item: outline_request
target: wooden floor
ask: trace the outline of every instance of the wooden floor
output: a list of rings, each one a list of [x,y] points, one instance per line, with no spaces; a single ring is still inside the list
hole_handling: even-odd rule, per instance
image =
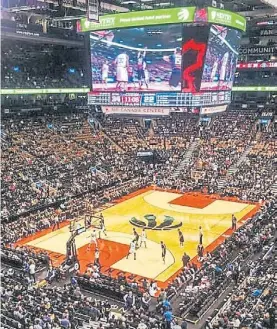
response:
[[[199,226],[203,227],[203,243],[205,248],[210,251],[220,244],[231,234],[231,217],[234,213],[239,222],[238,227],[259,209],[258,205],[234,199],[223,199],[214,195],[206,195],[198,193],[188,193],[184,195],[176,191],[166,191],[149,188],[138,191],[119,200],[112,206],[102,211],[107,229],[107,237],[102,236],[98,242],[100,251],[100,262],[103,267],[101,271],[105,272],[112,268],[112,275],[116,276],[120,272],[133,274],[138,278],[144,277],[158,281],[161,286],[166,286],[182,267],[182,256],[185,251],[192,259],[196,257],[199,240]],[[66,242],[71,235],[67,225],[52,233],[49,229],[22,240],[19,244],[26,244],[33,247],[50,251],[54,261],[59,263],[64,259]],[[94,259],[94,249],[87,250],[90,232],[88,231],[75,238],[82,272]],[[133,238],[133,227],[140,235],[142,226],[147,227],[147,247],[141,246],[137,251],[137,258],[135,261],[132,256],[126,259],[130,243]],[[167,254],[164,264],[162,260],[160,243],[163,240],[167,247]],[[179,246],[178,231],[178,226],[183,233],[185,240],[184,247]]]

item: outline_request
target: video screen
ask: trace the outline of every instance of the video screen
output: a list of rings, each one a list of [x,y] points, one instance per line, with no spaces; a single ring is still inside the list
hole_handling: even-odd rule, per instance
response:
[[[206,54],[200,90],[203,91],[231,90],[232,88],[236,66],[238,58],[241,35],[241,32],[237,30],[217,25],[212,25],[210,29],[209,37]]]
[[[172,25],[164,25],[152,27],[145,27],[106,31],[93,32],[90,36],[91,54],[92,81],[93,91],[181,91],[181,73],[182,57],[181,53],[182,37],[182,24]]]
[[[181,76],[182,84],[182,92],[199,92],[201,85],[201,80],[203,72],[203,66],[205,58],[206,51],[209,34],[209,28],[207,25],[201,26],[194,25],[196,26],[184,26],[182,36],[182,78]]]

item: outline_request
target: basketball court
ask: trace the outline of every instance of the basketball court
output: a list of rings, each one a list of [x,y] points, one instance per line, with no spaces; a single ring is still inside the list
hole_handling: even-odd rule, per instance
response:
[[[116,277],[119,273],[131,274],[138,279],[144,277],[158,281],[159,285],[165,287],[168,283],[178,272],[182,267],[182,257],[185,251],[191,258],[196,260],[197,248],[199,241],[199,225],[203,230],[203,244],[206,250],[212,251],[232,234],[231,225],[231,217],[234,213],[238,221],[238,227],[242,224],[259,209],[259,205],[249,202],[245,202],[232,198],[221,198],[216,195],[209,195],[197,193],[189,193],[183,194],[177,191],[166,191],[149,187],[126,196],[107,206],[102,212],[107,230],[107,237],[101,233],[101,239],[98,239],[98,246],[100,250],[100,263],[102,267],[101,271]],[[49,251],[54,264],[59,265],[64,259],[66,251],[66,243],[70,236],[69,223],[63,223],[60,229],[53,232],[49,229],[37,233],[20,241],[19,245],[27,245],[36,249]],[[76,237],[76,245],[82,273],[86,270],[87,266],[94,261],[94,245],[90,250],[86,249],[90,241],[90,235],[93,227]],[[130,242],[134,239],[133,228],[140,234],[144,227],[147,235],[147,246],[142,245],[137,251],[136,261],[131,254],[126,260]],[[167,252],[164,264],[161,255],[161,240],[166,244]],[[182,231],[185,241],[183,248],[179,245],[178,228]]]

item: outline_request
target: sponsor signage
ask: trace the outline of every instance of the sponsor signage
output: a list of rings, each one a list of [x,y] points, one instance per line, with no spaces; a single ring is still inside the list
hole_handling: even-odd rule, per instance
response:
[[[277,62],[245,62],[243,63],[241,62],[236,65],[236,67],[239,69],[249,69],[256,68],[254,69],[271,68],[277,68]]]
[[[270,21],[261,21],[256,23],[256,25],[261,26],[268,26],[277,25],[277,21],[272,21],[272,20]]]
[[[247,92],[247,91],[254,92],[277,92],[277,85],[275,86],[264,86],[262,87],[258,86],[254,86],[246,87],[248,86],[237,87],[233,87],[232,90],[234,92],[238,91]]]
[[[221,25],[228,26],[244,31],[246,31],[246,19],[242,16],[236,13],[212,7],[208,7],[208,21],[209,23]]]
[[[241,47],[239,51],[240,54],[243,55],[264,55],[268,54],[272,55],[276,53],[277,55],[277,46],[255,46],[253,47]]]
[[[226,111],[227,107],[227,105],[222,105],[222,106],[206,107],[202,107],[200,111],[200,114],[203,115],[212,114]]]
[[[121,28],[157,25],[168,24],[188,23],[199,22],[203,23],[203,19],[194,14],[197,12],[196,7],[179,7],[173,8],[141,11],[104,15],[99,17],[99,23],[93,22],[83,17],[79,22],[79,26],[78,31],[83,32],[116,29]],[[246,30],[246,19],[242,16],[238,14],[217,8],[209,7],[207,8],[208,14],[208,18],[205,23],[219,24],[220,25],[229,26],[244,31]]]
[[[131,98],[132,102],[138,102],[135,105],[153,106],[200,106],[204,103],[211,105],[215,102],[229,103],[231,99],[230,96],[230,92],[224,92],[205,93],[200,93],[196,95],[189,93],[178,94],[172,93],[162,94],[158,93],[150,99],[148,95],[143,94],[140,96],[134,96],[137,98]],[[60,89],[1,89],[0,92],[1,95],[47,94],[68,94],[72,93],[79,94],[86,94],[90,91],[89,88],[62,88]],[[89,105],[106,105],[111,103],[111,95],[107,93],[99,93],[91,92],[88,94],[89,100]],[[275,86],[265,86],[261,87],[257,86],[249,86],[233,87],[231,91],[271,91],[277,92],[277,85]],[[123,105],[125,98],[120,97],[120,104],[115,103],[114,105]],[[184,111],[185,108],[173,107],[174,111]],[[126,103],[128,105],[133,105],[135,103],[128,103],[129,97]],[[87,107],[83,108],[87,110]],[[114,97],[112,99],[114,102]]]
[[[35,94],[60,94],[79,93],[87,93],[89,92],[89,88],[62,88],[60,89],[55,88],[51,89],[1,89],[1,95],[12,95]]]
[[[170,108],[164,107],[154,107],[156,108],[148,107],[127,107],[107,106],[102,106],[102,110],[106,115],[113,114],[122,114],[141,115],[146,116],[144,115],[153,116],[164,116],[169,115],[170,111]]]
[[[273,117],[273,112],[262,112],[262,115],[260,116],[269,118]]]
[[[142,152],[137,152],[137,156],[140,157],[146,157],[153,156],[153,152],[151,151],[140,151]]]
[[[277,36],[277,30],[275,29],[262,29],[264,30],[260,30],[260,36]]]

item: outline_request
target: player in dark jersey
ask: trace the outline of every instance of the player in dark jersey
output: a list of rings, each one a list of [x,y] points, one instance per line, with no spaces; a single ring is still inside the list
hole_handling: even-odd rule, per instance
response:
[[[102,233],[106,236],[107,236],[106,231],[104,216],[103,216],[101,212],[100,217],[100,227],[99,234],[99,238],[101,238],[101,233]]]
[[[136,86],[134,80],[134,71],[132,66],[129,66],[128,69],[128,81],[129,85],[131,82],[135,88]]]
[[[138,241],[139,243],[139,235],[135,229],[134,227],[133,230],[134,239],[135,243],[137,249],[139,246]]]
[[[145,78],[146,63],[145,59],[146,55],[146,51],[147,47],[145,47],[143,52],[138,52],[137,61],[137,71],[139,83],[139,88],[141,88],[143,84],[144,82],[145,84],[148,89],[148,85],[147,82]]]
[[[179,87],[178,86],[181,81],[181,71],[182,57],[181,48],[177,47],[173,54],[169,56],[164,56],[163,59],[171,64],[172,68],[172,71],[171,76],[169,81],[169,85],[173,88]]]
[[[166,247],[165,243],[162,241],[161,242],[162,256],[163,261],[165,264],[166,250],[167,250]]]
[[[183,234],[180,229],[178,229],[179,241],[181,247],[184,246],[184,238]]]

